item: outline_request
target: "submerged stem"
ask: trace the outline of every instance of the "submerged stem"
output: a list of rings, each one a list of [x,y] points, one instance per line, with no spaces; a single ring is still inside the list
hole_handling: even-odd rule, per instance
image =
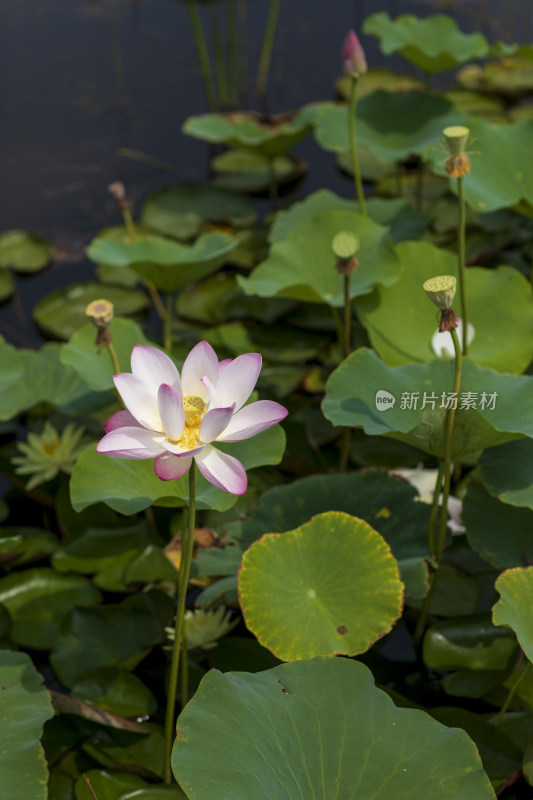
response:
[[[189,470],[189,500],[188,529],[184,544],[182,537],[182,548],[178,590],[178,602],[175,623],[175,631],[169,679],[165,723],[165,740],[164,779],[166,784],[171,784],[171,765],[170,761],[174,735],[176,695],[180,656],[183,640],[184,620],[187,590],[193,551],[195,523],[195,466],[194,461]]]
[[[425,627],[436,585],[445,544],[448,515],[448,504],[451,482],[451,458],[453,429],[456,408],[452,407],[447,411],[445,437],[445,452],[443,464],[443,471],[444,483],[439,532],[435,555],[437,566],[430,579],[430,587],[417,622],[414,638],[417,643],[421,640]],[[461,381],[462,363],[462,351],[456,331],[452,329],[451,334],[455,352],[455,368],[453,388],[454,395],[458,396]]]
[[[359,210],[361,214],[366,215],[365,196],[361,177],[360,168],[357,151],[356,134],[356,111],[357,89],[357,75],[351,75],[351,86],[349,106],[349,133],[350,149],[356,194],[359,205]]]
[[[467,313],[467,305],[465,279],[465,273],[466,269],[465,262],[466,211],[463,176],[457,178],[459,214],[458,243],[458,253],[459,283],[461,295],[461,314],[463,327],[462,336],[462,353],[467,356],[468,347],[467,340],[467,328],[468,324]]]
[[[202,76],[209,107],[213,111],[218,110],[218,103],[211,65],[209,55],[207,44],[201,22],[196,5],[195,0],[187,0],[187,8],[195,42]]]
[[[258,73],[256,85],[256,94],[259,99],[265,97],[269,69],[273,47],[277,23],[281,4],[281,0],[271,0],[268,18],[260,57]]]

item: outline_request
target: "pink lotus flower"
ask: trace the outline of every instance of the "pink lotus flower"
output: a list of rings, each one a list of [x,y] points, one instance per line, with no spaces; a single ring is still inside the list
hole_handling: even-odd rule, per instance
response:
[[[256,353],[249,353],[219,362],[212,347],[205,340],[194,347],[185,360],[181,376],[171,359],[157,348],[140,345],[134,347],[131,357],[132,372],[114,376],[114,383],[127,409],[114,414],[105,425],[106,434],[96,447],[98,452],[126,459],[155,459],[154,468],[156,475],[164,481],[179,478],[188,472],[194,459],[201,473],[215,486],[233,494],[243,494],[247,487],[247,476],[242,464],[235,458],[217,449],[213,442],[234,442],[249,438],[284,419],[288,411],[278,403],[266,400],[258,401],[243,407],[254,388],[261,369],[262,357]]]
[[[351,30],[346,37],[344,41],[341,53],[341,57],[345,72],[351,75],[361,75],[367,72],[367,65],[364,51],[355,32]]]

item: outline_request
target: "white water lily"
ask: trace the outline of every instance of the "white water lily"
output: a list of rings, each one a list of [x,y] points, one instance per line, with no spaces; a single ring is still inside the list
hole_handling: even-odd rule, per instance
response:
[[[287,410],[276,402],[265,400],[255,402],[243,407],[254,388],[261,368],[262,358],[258,353],[249,353],[219,362],[214,349],[205,340],[192,349],[184,363],[181,376],[173,362],[166,354],[156,348],[140,345],[133,349],[131,359],[132,372],[114,376],[114,382],[127,410],[116,412],[105,425],[106,434],[96,447],[98,452],[126,459],[154,459],[155,474],[162,480],[176,479],[186,474],[194,461],[205,478],[219,488],[234,494],[243,494],[247,487],[247,476],[241,462],[214,447],[214,442],[234,442],[246,439],[270,427],[285,418]]]
[[[199,648],[207,650],[216,647],[218,639],[222,638],[238,624],[239,619],[231,620],[231,613],[224,606],[220,606],[215,610],[207,610],[201,609],[187,610],[184,617],[186,633],[187,650]],[[175,628],[166,628],[167,635],[172,642],[175,637]]]
[[[449,331],[441,332],[437,330],[431,339],[431,347],[433,351],[439,358],[446,359],[450,359],[455,357],[455,351],[451,334]],[[467,323],[467,346],[470,346],[475,337],[475,330],[473,324]],[[456,332],[461,344],[463,340],[463,325],[462,320],[458,317]]]

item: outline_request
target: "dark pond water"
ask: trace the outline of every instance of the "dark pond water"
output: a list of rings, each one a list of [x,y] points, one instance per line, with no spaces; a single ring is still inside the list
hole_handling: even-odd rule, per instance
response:
[[[0,332],[16,345],[37,346],[41,338],[30,317],[31,309],[39,298],[58,286],[92,277],[93,266],[82,257],[85,244],[100,227],[119,223],[119,215],[105,188],[112,180],[123,179],[137,208],[150,191],[166,183],[183,180],[202,181],[208,176],[208,146],[181,133],[181,125],[188,116],[207,110],[185,3],[178,0],[19,0],[4,4],[0,45],[0,229],[27,228],[49,237],[67,256],[39,275],[17,281],[16,300],[0,309]],[[360,30],[363,18],[373,12],[428,14],[441,9],[453,14],[464,31],[482,30],[490,39],[503,38],[525,41],[531,38],[531,3],[472,0],[468,2],[362,2],[358,0],[286,0],[282,4],[269,83],[268,104],[271,111],[286,110],[314,100],[332,98],[335,79],[340,72],[339,47],[349,27]],[[352,184],[335,170],[332,155],[321,152],[311,139],[297,149],[312,167],[294,196],[305,195],[323,185],[348,196]],[[247,34],[248,86],[253,87],[269,4],[266,0],[251,0],[247,5]],[[382,57],[373,37],[363,37],[369,63],[409,71],[403,59]],[[210,31],[210,6],[200,6],[205,29]],[[214,4],[224,25],[225,3]],[[128,158],[128,149],[144,155]],[[249,90],[249,107],[257,106]]]

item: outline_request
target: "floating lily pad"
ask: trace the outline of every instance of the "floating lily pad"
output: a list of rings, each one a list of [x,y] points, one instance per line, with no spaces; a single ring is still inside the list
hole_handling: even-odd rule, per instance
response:
[[[533,510],[526,508],[519,508],[503,502],[489,493],[486,488],[474,480],[469,484],[467,493],[464,500],[462,516],[470,545],[485,560],[498,567],[507,568],[525,565],[533,561]]]
[[[117,605],[108,605],[91,608],[77,608],[72,610],[55,639],[50,661],[59,679],[67,686],[72,686],[84,673],[96,668],[117,666],[127,670],[134,669],[150,648],[165,641],[165,626],[169,624],[173,605],[171,598],[160,591],[153,589],[148,592],[133,594]]]
[[[524,209],[530,216],[533,208],[533,166],[529,157],[531,140],[533,136],[533,120],[509,125],[493,125],[480,119],[471,119],[467,123],[471,133],[470,140],[475,142],[475,153],[470,154],[471,172],[464,178],[465,198],[469,205],[477,211],[484,213],[507,207],[525,205]],[[443,160],[437,150],[429,146],[424,153],[426,159],[433,162],[432,168],[438,174],[445,175]],[[455,180],[451,182],[452,190],[456,191]]]
[[[291,112],[267,118],[253,111],[224,114],[206,114],[188,118],[182,128],[184,133],[209,142],[225,144],[232,147],[244,149],[265,157],[273,157],[284,153],[293,147],[311,132],[316,113],[315,106],[308,106],[297,112]]]
[[[187,240],[197,236],[210,224],[230,226],[234,228],[249,227],[255,220],[257,215],[253,204],[246,198],[208,184],[190,183],[178,183],[158,190],[148,198],[143,207],[141,217],[142,223],[147,227],[161,234],[170,236],[182,240]]]
[[[460,85],[468,89],[484,92],[494,92],[513,97],[525,93],[530,92],[533,87],[533,59],[519,55],[510,55],[496,61],[492,61],[482,66],[477,64],[468,65],[462,68],[457,74],[457,79]]]
[[[238,191],[256,193],[268,191],[272,184],[279,186],[295,180],[303,176],[307,170],[307,165],[303,160],[291,155],[279,155],[270,161],[263,156],[244,150],[230,150],[212,158],[211,167],[216,174],[215,185],[230,191]]]
[[[2,777],[2,791],[8,800],[46,800],[48,771],[40,740],[44,723],[54,716],[49,694],[42,682],[42,677],[35,669],[29,656],[22,652],[11,652],[7,650],[0,650],[0,680],[2,701],[0,715],[0,722],[3,733],[0,751],[0,770]]]
[[[510,630],[493,625],[489,614],[474,616],[442,621],[430,627],[425,635],[423,647],[423,658],[426,665],[433,669],[445,670],[465,668],[476,671],[485,670],[506,670],[510,658],[517,650],[516,638]]]
[[[500,95],[473,91],[461,88],[453,88],[444,92],[444,97],[450,101],[458,110],[469,117],[480,117],[489,122],[497,124],[503,124],[508,122],[505,110],[505,104],[503,99]]]
[[[101,667],[86,672],[73,686],[71,692],[72,696],[83,700],[87,700],[106,710],[123,717],[135,717],[154,714],[157,704],[153,695],[140,679],[133,674],[124,670],[118,670],[113,667]]]
[[[13,230],[0,234],[0,267],[10,267],[20,273],[33,273],[38,271],[49,263],[51,256],[50,246],[46,240],[32,233],[19,230]]]
[[[363,520],[337,511],[318,515],[297,529],[281,534],[266,534],[245,552],[239,574],[239,597],[246,624],[260,642],[282,660],[291,661],[322,655],[355,655],[366,651],[379,638],[389,632],[402,612],[403,589],[397,563],[383,538]],[[380,587],[379,596],[374,592],[376,585]]]
[[[110,728],[99,732],[84,744],[83,749],[98,763],[105,767],[115,768],[119,765],[126,770],[134,770],[149,778],[157,777],[162,778],[164,769],[164,734],[160,726],[150,722],[142,723],[147,734],[142,734]]]
[[[0,388],[0,420],[9,420],[18,413],[25,397],[25,391],[21,387],[20,380],[24,373],[24,363],[21,353],[16,348],[9,344],[0,335],[0,357],[2,364],[2,380]]]
[[[215,786],[220,800],[269,800],[274,797],[300,800],[319,791],[323,797],[349,798],[355,789],[362,798],[406,800],[465,800],[494,800],[494,794],[475,747],[464,731],[445,728],[420,710],[396,708],[388,696],[375,687],[370,671],[358,661],[328,658],[285,664],[259,674],[208,672],[195,695],[178,718],[177,736],[172,755],[173,772],[185,792],[196,800],[211,800]],[[226,723],[229,716],[234,721],[230,729]]]
[[[93,503],[104,502],[119,513],[132,514],[144,509],[154,503],[170,506],[183,506],[188,496],[188,476],[166,482],[160,480],[154,473],[152,461],[135,461],[116,458],[97,453],[92,445],[82,453],[75,466],[70,483],[72,504],[76,511],[80,511]],[[281,460],[285,446],[285,436],[280,426],[275,426],[249,439],[223,446],[217,443],[217,447],[238,458],[246,469],[269,464],[277,464]],[[196,500],[198,508],[214,508],[218,510],[226,510],[236,503],[237,497],[214,487],[202,475],[197,475]]]
[[[360,246],[357,256],[359,263],[357,270],[350,275],[350,298],[369,293],[377,284],[389,286],[397,279],[399,263],[386,229],[360,214],[341,210],[324,212],[316,215],[290,233],[286,239],[274,241],[268,258],[256,268],[249,278],[238,277],[239,284],[247,294],[269,297],[288,297],[309,302],[323,302],[332,306],[342,306],[344,301],[343,277],[335,269],[336,260],[331,246],[334,236],[340,231],[351,231],[359,238]]]
[[[362,145],[357,148],[359,168],[363,182],[377,182],[381,176],[389,174],[396,170],[396,164],[392,161],[385,160],[375,155],[369,147]],[[353,162],[351,152],[346,152],[337,154],[336,160],[337,166],[348,175],[353,177]]]
[[[84,775],[89,779],[93,791],[98,800],[122,800],[123,796],[130,793],[147,786],[147,782],[137,775],[103,770],[92,769],[84,771]],[[76,800],[95,800],[88,787],[82,775],[77,780],[75,786],[75,792]]]
[[[27,526],[18,526],[12,527],[3,525],[0,531],[0,561],[9,568],[33,561],[42,559],[54,553],[59,547],[59,542],[56,536],[49,531]]]
[[[151,235],[133,240],[125,239],[120,241],[102,236],[93,240],[87,252],[92,260],[116,266],[128,266],[145,278],[153,282],[159,290],[174,292],[215,272],[226,260],[227,255],[238,245],[234,237],[221,233],[205,233],[198,238],[191,247],[156,235]],[[104,294],[110,301],[109,290],[119,291],[112,287],[106,287]]]
[[[421,154],[427,146],[435,147],[442,134],[442,129],[447,126],[462,123],[466,116],[441,95],[420,92],[412,93],[396,93],[379,90],[364,98],[357,105],[356,131],[358,144],[368,146],[376,156],[386,160],[399,160],[413,154]],[[341,153],[349,151],[348,124],[348,107],[324,103],[316,121],[315,134],[318,143],[326,150]]]
[[[507,504],[533,509],[533,440],[525,439],[485,451],[480,458],[478,476],[488,488],[491,494],[497,497]]]
[[[61,346],[61,363],[72,368],[87,385],[94,390],[103,391],[113,388],[114,384],[112,379],[114,372],[112,361],[106,347],[95,343],[97,334],[96,327],[92,323],[88,322],[73,334],[68,343]],[[129,370],[130,358],[133,347],[140,344],[145,345],[150,344],[140,327],[132,321],[116,318],[110,322],[109,330],[120,367],[124,371]]]
[[[146,308],[149,303],[147,296],[142,292],[115,286],[103,286],[97,283],[89,282],[72,285],[56,290],[38,302],[33,311],[34,318],[41,329],[47,334],[60,339],[67,339],[88,321],[85,311],[88,304],[94,300],[99,299],[103,296],[113,304],[115,315],[119,316],[136,314]]]
[[[465,34],[460,31],[454,19],[450,16],[439,14],[426,17],[422,19],[412,15],[401,15],[394,20],[385,12],[379,12],[366,18],[363,24],[363,32],[379,37],[381,50],[386,56],[397,52],[425,72],[436,73],[455,68],[459,65],[472,60],[487,57],[489,46],[484,36],[480,33]]]
[[[379,434],[393,437],[440,457],[444,455],[444,431],[446,411],[442,406],[442,393],[452,393],[454,363],[441,361],[395,367],[387,367],[374,351],[361,348],[349,356],[332,374],[326,386],[326,395],[322,405],[325,416],[335,425],[362,427],[367,434]],[[533,420],[530,415],[517,415],[516,408],[533,408],[533,378],[508,375],[478,365],[466,357],[463,361],[462,386],[455,418],[452,446],[452,455],[463,455],[527,436],[533,438]],[[462,392],[472,392],[476,407],[460,408]],[[411,394],[415,395],[416,402],[410,400]],[[425,392],[426,404],[423,409]]]
[[[0,302],[3,302],[9,298],[12,294],[14,290],[14,280],[12,274],[6,269],[0,269]]]
[[[397,246],[396,250],[402,265],[399,280],[388,288],[378,287],[373,294],[358,299],[356,306],[360,320],[367,330],[371,343],[383,360],[391,366],[433,360],[437,356],[432,347],[432,339],[438,328],[434,307],[428,301],[422,286],[425,281],[436,275],[458,275],[457,257],[448,251],[442,250],[427,242],[405,242]],[[522,373],[533,360],[533,295],[529,281],[514,268],[502,266],[495,269],[469,267],[466,271],[466,286],[468,302],[468,321],[474,328],[475,334],[468,355],[479,364],[506,372]],[[453,306],[459,315],[461,307],[461,295],[459,281]],[[439,335],[438,340],[451,340],[451,336],[446,333]],[[494,326],[494,319],[498,319],[498,326]]]
[[[361,99],[379,89],[383,89],[393,92],[410,92],[424,89],[423,83],[419,80],[412,76],[406,75],[401,75],[386,68],[380,67],[375,68],[371,68],[365,73],[359,76],[357,86],[357,97]],[[336,93],[348,102],[350,96],[352,79],[351,76],[345,74],[338,79],[335,84]]]
[[[500,595],[500,599],[493,608],[493,621],[495,625],[502,625],[512,628],[516,634],[521,647],[529,660],[533,662],[533,617],[530,612],[533,605],[533,566],[509,569],[502,573],[496,582],[495,587]]]
[[[46,567],[37,567],[23,572],[14,572],[0,580],[0,601],[9,612],[12,622],[10,636],[12,641],[22,646],[34,649],[49,649],[54,643],[63,619],[74,606],[98,603],[102,595],[85,577],[69,575],[61,575]]]

